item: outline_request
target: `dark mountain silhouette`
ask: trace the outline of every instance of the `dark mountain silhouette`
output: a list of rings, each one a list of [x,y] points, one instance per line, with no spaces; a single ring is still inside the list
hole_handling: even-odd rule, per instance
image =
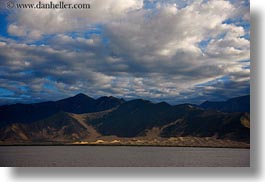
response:
[[[96,100],[86,95],[79,93],[81,94],[76,95],[76,96],[60,100],[56,102],[55,101],[55,106],[62,111],[74,113],[79,114],[89,112],[93,112],[96,110],[94,109],[95,107],[94,105],[95,101]]]
[[[97,127],[98,131],[104,135],[115,135],[123,137],[133,137],[142,132],[146,129],[150,128],[156,125],[161,126],[169,122],[173,122],[178,117],[178,113],[176,111],[173,106],[165,103],[154,104],[149,101],[139,99],[135,100],[129,101],[123,104],[117,109],[110,113],[104,117],[97,120],[89,121]]]
[[[53,115],[61,111],[79,114],[86,113],[97,112],[107,110],[118,106],[125,101],[123,99],[119,99],[112,97],[102,97],[98,99],[94,99],[83,94],[79,94],[75,96],[68,98],[53,102],[54,101],[31,104],[17,104],[2,106],[0,106],[0,126],[4,126],[13,123],[29,123],[43,119]]]
[[[230,99],[226,101],[222,101],[218,102],[207,101],[203,103],[200,105],[202,108],[209,109],[217,110],[225,112],[250,112],[250,95],[245,95],[247,96],[243,96]]]
[[[210,110],[206,110],[186,104],[174,106],[164,103],[154,104],[148,101],[142,100],[133,100],[123,104],[117,109],[101,118],[93,120],[89,120],[89,123],[93,124],[102,135],[115,135],[121,137],[132,137],[143,136],[147,130],[151,129],[154,127],[163,128],[160,134],[161,137],[191,136],[202,137],[210,137],[214,136],[221,138],[243,141],[249,141],[249,128],[242,124],[242,120],[249,122],[249,115],[246,113],[226,113]]]

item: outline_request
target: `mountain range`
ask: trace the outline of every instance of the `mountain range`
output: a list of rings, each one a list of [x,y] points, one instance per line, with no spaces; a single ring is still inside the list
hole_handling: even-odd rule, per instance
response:
[[[98,99],[94,99],[84,94],[81,93],[71,97],[57,101],[52,101],[30,104],[16,104],[10,105],[0,106],[0,126],[4,126],[13,123],[31,123],[51,116],[61,111],[78,114],[87,113],[97,112],[107,110],[118,106],[124,102],[124,99],[119,99],[112,97],[101,97]]]
[[[200,106],[203,108],[208,109],[212,109],[221,111],[226,112],[250,112],[250,95],[246,95],[246,96],[237,97],[235,98],[229,99],[226,101],[212,102],[214,101],[207,101],[201,104]]]
[[[53,101],[31,104],[17,104],[0,106],[0,144],[25,143],[40,143],[44,142],[59,143],[71,143],[83,141],[98,141],[109,140],[114,141],[141,139],[146,141],[159,139],[164,140],[169,140],[173,138],[183,138],[187,137],[202,138],[212,138],[220,140],[227,140],[237,142],[249,143],[250,139],[250,135],[249,96],[233,98],[223,102],[205,102],[200,105],[185,104],[175,105],[171,105],[165,102],[155,103],[147,100],[139,99],[127,101],[113,97],[102,97],[98,99],[94,99],[84,94],[79,94],[75,96],[57,101]]]

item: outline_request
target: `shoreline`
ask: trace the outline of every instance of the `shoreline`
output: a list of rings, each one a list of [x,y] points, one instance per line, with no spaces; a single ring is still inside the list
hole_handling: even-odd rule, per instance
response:
[[[160,138],[145,138],[141,137],[131,138],[121,138],[114,136],[109,136],[107,137],[93,138],[76,141],[70,140],[39,140],[17,141],[0,141],[0,146],[123,146],[146,147],[187,147],[210,148],[245,148],[250,149],[250,143],[245,141],[238,141],[223,139],[218,139],[211,137],[182,137]]]
[[[108,144],[68,144],[58,143],[54,144],[46,143],[31,143],[25,144],[0,144],[0,147],[11,147],[26,146],[24,147],[31,146],[93,146],[91,147],[95,146],[114,147],[172,147],[172,148],[174,147],[179,148],[177,147],[192,148],[219,148],[236,149],[250,149],[250,146],[210,146],[188,145],[166,145],[136,145],[138,144],[133,145],[113,144],[112,145]]]

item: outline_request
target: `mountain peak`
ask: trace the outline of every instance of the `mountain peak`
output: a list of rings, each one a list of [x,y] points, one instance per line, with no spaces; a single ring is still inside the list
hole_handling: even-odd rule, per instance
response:
[[[68,101],[73,102],[90,102],[94,101],[94,99],[82,93],[80,93],[74,96],[70,97],[57,101],[58,102],[70,102]]]
[[[76,95],[72,97],[90,97],[82,93],[79,93]]]
[[[112,96],[103,96],[97,99],[98,100],[118,100],[120,101],[123,100]]]

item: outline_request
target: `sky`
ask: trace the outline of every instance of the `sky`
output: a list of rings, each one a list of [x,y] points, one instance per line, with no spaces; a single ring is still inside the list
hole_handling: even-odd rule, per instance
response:
[[[191,103],[198,104],[207,100],[224,100],[234,97],[250,94],[250,22],[249,1],[245,0],[124,0],[64,0],[64,2],[79,3],[89,2],[91,9],[66,10],[42,9],[15,9],[9,10],[4,7],[7,0],[2,0],[0,14],[0,105],[16,103],[29,103],[61,99],[81,93],[97,98],[101,96],[112,96],[129,100],[140,98],[146,99],[156,102],[165,101],[172,104],[183,103]],[[37,2],[33,0],[19,0],[20,3],[27,2]],[[44,3],[51,0],[40,0]]]

